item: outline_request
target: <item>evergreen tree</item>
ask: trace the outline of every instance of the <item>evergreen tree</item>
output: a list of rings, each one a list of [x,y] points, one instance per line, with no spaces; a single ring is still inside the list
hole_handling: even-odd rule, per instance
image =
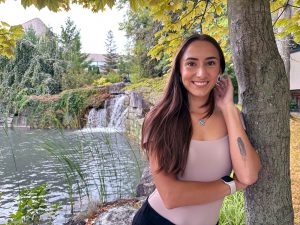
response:
[[[66,70],[63,76],[62,81],[63,89],[67,89],[80,87],[85,83],[85,79],[88,78],[87,70],[88,72],[89,63],[87,60],[87,54],[81,53],[81,46],[80,33],[77,29],[73,21],[72,22],[69,17],[66,22],[64,27],[61,27],[60,44],[60,54],[62,59],[66,65]]]
[[[57,48],[55,48],[57,40],[54,35],[48,36],[50,33],[38,38],[40,40],[35,44],[33,43],[35,39],[32,32],[29,32],[29,34],[25,35],[22,39],[17,41],[17,46],[15,52],[15,60],[0,59],[0,76],[1,80],[0,87],[1,104],[6,107],[8,111],[15,113],[17,109],[16,106],[16,102],[22,102],[24,96],[34,95],[55,94],[59,93],[61,90],[61,75],[64,70],[63,68],[62,61],[56,58],[57,54]],[[45,46],[54,46],[54,48],[50,48]]]
[[[104,70],[104,74],[107,75],[112,72],[114,72],[117,68],[118,60],[118,56],[116,53],[116,45],[114,39],[113,33],[110,29],[109,31],[105,42],[106,50],[107,54],[105,56],[105,61],[103,69]]]
[[[23,37],[25,39],[30,41],[34,44],[37,44],[39,40],[39,38],[36,34],[35,30],[31,27],[26,31],[26,32]]]
[[[61,50],[62,57],[67,63],[71,72],[76,73],[76,72],[80,72],[88,67],[88,64],[86,60],[88,55],[81,53],[81,47],[80,32],[78,31],[76,26],[73,21],[69,18],[68,17],[64,27],[62,25],[61,30],[61,34],[60,38]]]

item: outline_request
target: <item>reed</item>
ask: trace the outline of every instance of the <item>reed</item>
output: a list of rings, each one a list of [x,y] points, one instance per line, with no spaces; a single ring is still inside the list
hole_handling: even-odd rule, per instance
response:
[[[5,135],[6,139],[7,137],[9,149],[11,153],[13,161],[14,169],[15,167],[14,173],[15,177],[18,171],[18,167],[17,166],[15,150],[13,145],[12,142],[9,137],[9,133],[7,132],[9,132],[7,123],[7,119],[6,118],[5,126],[3,128]],[[19,181],[20,180],[16,179],[17,180],[18,192],[19,194],[21,190],[20,191],[20,186]]]
[[[141,174],[141,169],[139,153],[129,142],[123,133],[113,132],[99,132],[95,133],[91,132],[78,132],[76,136],[72,135],[76,140],[71,141],[67,133],[61,131],[60,140],[45,140],[41,147],[52,155],[58,161],[60,165],[59,169],[63,171],[68,188],[71,206],[73,211],[75,197],[78,196],[81,204],[81,197],[87,197],[90,202],[90,196],[95,194],[95,189],[101,202],[114,200],[134,193],[135,185],[128,185],[132,180],[136,180]],[[94,195],[92,200],[96,200]]]

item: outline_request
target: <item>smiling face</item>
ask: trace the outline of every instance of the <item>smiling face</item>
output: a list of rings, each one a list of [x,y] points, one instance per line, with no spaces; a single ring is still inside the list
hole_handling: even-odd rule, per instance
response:
[[[189,99],[192,98],[202,99],[206,100],[214,87],[216,83],[218,75],[221,73],[220,58],[219,53],[215,46],[211,43],[207,41],[196,40],[189,45],[180,60],[180,71],[182,82],[188,93]]]

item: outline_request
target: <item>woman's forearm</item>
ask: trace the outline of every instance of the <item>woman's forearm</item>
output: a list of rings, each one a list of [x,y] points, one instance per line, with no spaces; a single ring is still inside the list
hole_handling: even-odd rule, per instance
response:
[[[223,113],[224,117],[227,127],[230,145],[230,152],[234,171],[239,181],[247,185],[250,185],[256,182],[261,165],[259,157],[257,153],[253,147],[243,127],[243,124],[240,117],[240,113],[238,109],[232,104],[223,109]]]

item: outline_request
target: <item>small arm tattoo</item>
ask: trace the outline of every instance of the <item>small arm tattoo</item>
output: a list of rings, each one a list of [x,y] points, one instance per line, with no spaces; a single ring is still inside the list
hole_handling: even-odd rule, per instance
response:
[[[238,146],[241,154],[243,158],[244,159],[245,159],[247,154],[246,155],[246,151],[244,143],[240,137],[238,137],[237,140]]]

